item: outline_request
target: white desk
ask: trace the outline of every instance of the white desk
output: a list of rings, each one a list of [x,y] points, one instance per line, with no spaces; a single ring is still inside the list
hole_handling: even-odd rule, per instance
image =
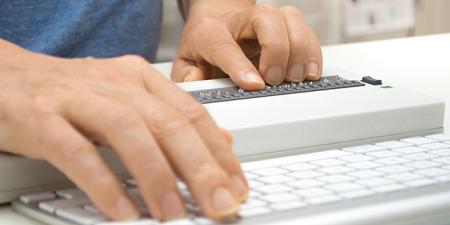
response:
[[[339,67],[362,74],[370,75],[374,77],[383,79],[387,84],[407,88],[446,100],[446,118],[444,127],[450,130],[450,34],[440,35],[412,38],[381,41],[323,47],[324,61],[326,65]],[[0,208],[0,224],[31,225],[40,225],[43,224],[20,215],[11,210],[7,205]],[[169,73],[170,69],[170,64],[159,65],[162,72]]]

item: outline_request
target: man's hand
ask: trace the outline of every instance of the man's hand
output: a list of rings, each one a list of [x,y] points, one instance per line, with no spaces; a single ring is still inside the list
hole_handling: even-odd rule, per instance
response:
[[[268,4],[252,5],[250,1],[235,0],[225,1],[206,1],[198,0],[192,1],[187,22],[181,38],[180,48],[173,67],[172,79],[179,82],[216,78],[222,75],[217,75],[217,71],[222,71],[229,76],[236,84],[245,89],[250,90],[263,89],[265,84],[278,85],[284,81],[299,82],[305,79],[312,80],[320,79],[322,72],[322,58],[320,44],[314,32],[306,23],[302,14],[297,8],[290,6],[279,7]]]
[[[118,179],[100,156],[91,140],[110,146],[120,158],[136,181],[152,217],[163,220],[185,216],[184,204],[176,185],[176,177],[186,182],[192,195],[206,215],[214,219],[224,219],[236,213],[240,202],[246,198],[248,187],[238,160],[231,150],[230,138],[220,130],[204,108],[191,97],[159,74],[148,62],[138,56],[126,56],[109,59],[63,59],[31,53],[0,39],[0,149],[32,158],[46,160],[62,172],[87,194],[101,211],[114,220],[134,219],[140,215]]]

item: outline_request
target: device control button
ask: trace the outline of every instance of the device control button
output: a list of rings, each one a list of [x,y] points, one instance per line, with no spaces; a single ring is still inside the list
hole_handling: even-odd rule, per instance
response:
[[[376,79],[370,76],[366,76],[362,78],[362,82],[367,83],[373,85],[382,85],[382,80]]]

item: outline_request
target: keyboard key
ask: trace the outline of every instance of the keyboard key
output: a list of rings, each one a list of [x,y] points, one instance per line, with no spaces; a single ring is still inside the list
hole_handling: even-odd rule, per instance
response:
[[[186,184],[186,183],[179,181],[177,182],[176,183],[179,190],[187,190],[188,188]]]
[[[324,173],[333,174],[340,174],[350,172],[355,170],[352,168],[347,167],[343,166],[336,166],[332,167],[328,167],[320,169],[317,170]]]
[[[437,134],[433,135],[425,136],[428,138],[434,139],[440,141],[450,141],[450,135],[444,134]]]
[[[447,164],[445,165],[450,165],[450,157],[439,157],[441,158],[436,158],[432,160],[436,162],[438,163]]]
[[[428,149],[424,148],[423,148],[412,146],[408,147],[394,149],[391,151],[399,152],[397,153],[409,154],[423,152],[428,151]]]
[[[26,204],[36,203],[39,202],[44,201],[48,201],[52,200],[56,198],[56,196],[54,193],[50,192],[45,192],[43,193],[39,193],[26,195],[20,196],[20,201]]]
[[[50,213],[54,213],[56,210],[61,209],[65,209],[77,207],[81,207],[84,205],[90,204],[89,198],[85,197],[80,197],[82,198],[70,199],[61,199],[50,201],[40,202],[38,206],[39,206],[39,208],[46,211]]]
[[[441,165],[440,163],[428,161],[417,161],[413,162],[407,163],[404,165],[410,167],[417,169],[422,169],[436,167]]]
[[[450,156],[450,149],[443,149],[439,150],[435,150],[428,152],[435,155],[444,156]]]
[[[302,171],[296,172],[289,174],[289,176],[294,177],[300,179],[315,178],[320,177],[326,175],[324,174],[316,171],[308,170],[306,171]]]
[[[353,191],[366,188],[364,186],[352,183],[337,183],[339,184],[335,184],[324,186],[324,188],[325,188],[332,191],[340,193],[345,192]]]
[[[408,172],[406,173],[402,173],[394,174],[387,176],[386,177],[386,178],[394,180],[400,182],[405,182],[420,179],[424,176],[413,173]]]
[[[437,142],[437,140],[424,137],[412,137],[414,138],[409,138],[400,140],[400,141],[410,143],[415,145],[419,145],[432,143]]]
[[[406,186],[398,184],[390,184],[392,185],[380,186],[376,187],[371,190],[374,190],[375,192],[382,193],[397,191],[402,190],[406,188]]]
[[[307,198],[317,197],[327,195],[332,194],[332,192],[328,190],[321,188],[311,188],[307,189],[303,189],[294,191],[293,193],[302,197]]]
[[[258,197],[262,195],[260,192],[255,191],[251,189],[250,188],[249,195],[248,194],[249,198],[253,198]]]
[[[406,142],[396,141],[388,141],[386,142],[376,143],[375,145],[387,148],[393,148],[391,149],[405,147],[413,145],[411,144]]]
[[[371,161],[365,161],[361,162],[351,163],[346,166],[348,166],[353,168],[362,170],[367,169],[371,169],[383,166],[384,165],[380,163],[376,163]]]
[[[312,198],[306,199],[306,202],[313,205],[316,205],[328,203],[339,201],[341,199],[337,196],[329,195],[328,196],[324,196],[315,198]]]
[[[90,204],[86,205],[84,205],[83,208],[84,210],[89,211],[93,213],[101,213],[94,205]]]
[[[124,180],[126,181],[124,182],[127,186],[136,188],[137,186],[137,184],[135,180],[133,179],[126,179],[128,180]]]
[[[299,201],[290,201],[292,202],[280,203],[271,205],[271,208],[277,211],[281,211],[293,209],[306,207],[308,205],[304,203]]]
[[[287,185],[300,189],[315,187],[323,185],[325,183],[312,179],[305,179],[301,180],[298,180],[293,182],[287,183]]]
[[[207,218],[201,217],[198,217],[194,218],[194,220],[195,224],[200,225],[212,225],[216,224],[216,222]]]
[[[375,159],[376,158],[365,155],[349,155],[351,156],[347,156],[339,158],[339,159],[344,160],[348,162],[356,162],[367,161]]]
[[[348,175],[357,178],[367,178],[376,177],[384,175],[385,174],[379,171],[369,170],[359,170],[357,171],[346,174]]]
[[[349,192],[347,192],[339,194],[339,196],[341,196],[343,198],[349,199],[363,197],[368,196],[374,194],[372,191],[367,190],[363,189],[365,190],[360,190]]]
[[[63,198],[70,199],[81,197],[86,197],[86,195],[80,190],[76,188],[67,188],[69,189],[64,189],[56,191],[56,194],[61,197]]]
[[[246,178],[249,179],[256,179],[258,177],[260,177],[252,173],[248,172],[244,172]]]
[[[329,175],[331,176],[326,176],[317,178],[318,180],[332,184],[335,183],[345,182],[348,181],[355,180],[356,178],[350,176],[344,175]]]
[[[263,206],[267,205],[267,203],[256,199],[248,199],[245,203],[241,205],[241,209],[243,209],[254,208]]]
[[[264,207],[257,207],[259,208],[243,209],[239,211],[239,215],[244,218],[249,217],[265,214],[269,213],[272,211],[268,208]]]
[[[297,164],[286,165],[288,166],[284,166],[281,168],[287,169],[293,171],[298,171],[309,170],[317,168],[317,167],[308,163],[295,163]]]
[[[427,168],[429,169],[425,169],[414,171],[418,174],[430,177],[434,177],[444,175],[450,174],[450,171],[448,170],[443,169],[439,168]]]
[[[346,148],[342,149],[345,151],[348,151],[356,153],[365,153],[373,151],[377,151],[381,150],[386,149],[385,147],[373,145],[361,145],[363,146],[358,146]]]
[[[433,178],[435,179],[442,182],[449,182],[450,180],[450,174],[448,174],[446,175]]]
[[[425,148],[430,150],[434,150],[441,149],[450,148],[450,145],[442,143],[433,143],[429,144],[421,145],[419,147]]]
[[[268,168],[253,170],[251,171],[252,173],[263,176],[277,175],[284,174],[289,172],[288,170],[280,169],[282,168],[270,167],[272,168]]]
[[[69,208],[67,209],[60,209],[56,210],[56,215],[73,222],[78,224],[85,225],[89,225],[107,220],[103,215],[84,210],[85,209],[79,208]]]
[[[97,223],[94,225],[162,225],[157,221],[152,219],[144,218],[146,219],[142,218],[140,219],[135,221],[131,221],[115,222],[111,222]]]
[[[300,199],[299,198],[299,197],[295,195],[286,193],[277,193],[279,194],[266,195],[259,198],[267,202],[274,203],[280,203],[292,201]]]
[[[294,178],[281,175],[276,175],[272,176],[267,176],[261,177],[257,179],[258,181],[270,184],[281,184],[293,181],[295,181],[295,179]]]
[[[265,185],[264,184],[260,182],[253,180],[249,179],[251,180],[248,180],[249,187],[251,188],[255,188],[261,186]]]
[[[384,158],[376,160],[374,161],[380,163],[387,165],[403,164],[412,161],[410,160],[398,157],[390,157],[388,158]]]
[[[382,178],[368,178],[370,179],[365,179],[356,181],[356,183],[358,183],[369,187],[373,187],[385,185],[395,183],[391,180]]]
[[[412,181],[406,183],[406,185],[413,187],[417,187],[429,185],[434,184],[438,181],[436,181],[431,179],[423,178],[425,179],[421,179]]]
[[[185,218],[187,219],[181,219],[168,221],[161,224],[162,225],[197,225],[192,220]]]
[[[346,162],[342,160],[334,159],[326,159],[322,160],[312,161],[311,163],[316,165],[324,167],[331,166],[335,166],[345,164]]]
[[[379,158],[383,158],[397,156],[401,154],[399,153],[394,151],[388,150],[383,150],[379,151],[376,151],[368,153],[366,154],[372,156]]]
[[[425,160],[437,157],[436,155],[425,153],[417,153],[413,154],[409,154],[402,157],[413,160]]]
[[[287,186],[274,184],[275,185],[268,185],[260,186],[255,188],[256,191],[268,194],[272,194],[277,193],[290,191],[293,189]]]
[[[404,166],[396,165],[392,166],[388,166],[377,168],[377,170],[383,172],[387,174],[392,174],[406,172],[413,170],[413,168]]]

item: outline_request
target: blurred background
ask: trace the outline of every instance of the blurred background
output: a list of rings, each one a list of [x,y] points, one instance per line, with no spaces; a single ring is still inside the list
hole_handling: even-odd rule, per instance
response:
[[[293,5],[299,8],[304,14],[309,24],[315,29],[322,44],[327,45],[394,38],[450,32],[450,0],[259,0],[258,3],[266,2],[278,5]],[[164,0],[164,8],[163,27],[160,46],[158,50],[157,62],[171,61],[175,55],[178,44],[178,39],[184,22],[179,12],[177,4],[177,0]]]

